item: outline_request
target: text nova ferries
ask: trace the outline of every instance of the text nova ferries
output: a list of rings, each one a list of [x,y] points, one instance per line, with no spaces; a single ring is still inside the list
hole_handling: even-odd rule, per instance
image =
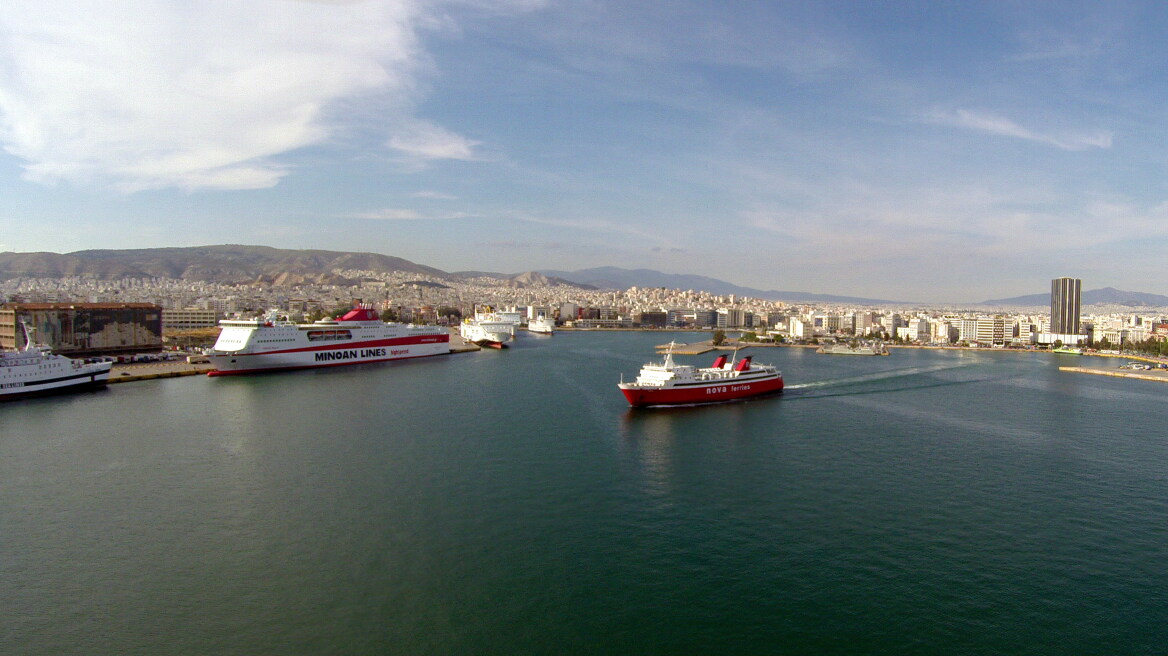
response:
[[[618,386],[632,407],[659,405],[693,404],[729,401],[780,392],[783,388],[782,374],[772,365],[752,364],[750,356],[729,364],[725,355],[719,355],[711,367],[703,368],[673,363],[672,342],[663,363],[649,363],[644,365],[634,382],[627,383],[622,380]]]
[[[311,324],[296,324],[288,321],[262,320],[220,320],[222,330],[209,356],[213,369],[208,375],[214,376],[368,363],[445,354],[449,353],[449,332],[443,327],[382,322],[373,307],[362,305],[351,310],[339,319],[323,319]]]

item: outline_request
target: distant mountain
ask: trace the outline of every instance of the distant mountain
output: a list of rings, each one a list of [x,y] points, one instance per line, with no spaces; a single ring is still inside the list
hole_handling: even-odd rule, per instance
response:
[[[791,302],[817,302],[865,304],[889,304],[895,302],[887,300],[786,291],[762,290],[740,286],[724,281],[703,276],[683,274],[669,274],[647,269],[630,270],[616,267],[600,267],[573,271],[540,270],[544,275],[553,276],[602,289],[626,289],[630,287],[655,288],[660,287],[671,289],[703,291],[719,295],[733,295]]]
[[[101,279],[113,279],[125,277],[160,277],[196,281],[231,283],[265,282],[275,284],[321,283],[342,284],[349,281],[332,272],[338,269],[380,272],[401,271],[447,278],[449,274],[434,268],[416,264],[404,259],[371,253],[355,253],[318,250],[290,250],[259,246],[219,245],[215,246],[122,250],[87,250],[67,254],[45,253],[0,253],[0,278],[90,276]]]
[[[553,276],[549,276],[537,271],[530,271],[518,274],[507,274],[495,272],[473,271],[459,271],[449,275],[464,278],[472,278],[487,277],[507,281],[508,286],[516,288],[563,285],[585,289],[597,289],[593,286],[579,283]]]
[[[1085,306],[1090,305],[1115,305],[1133,307],[1168,307],[1168,296],[1146,293],[1126,291],[1109,287],[1081,292],[1081,304]],[[1009,298],[984,301],[983,305],[1014,306],[1050,306],[1050,293],[1043,293]]]

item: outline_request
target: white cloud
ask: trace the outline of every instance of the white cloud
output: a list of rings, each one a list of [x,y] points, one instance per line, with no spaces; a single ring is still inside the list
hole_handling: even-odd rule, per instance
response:
[[[926,118],[931,122],[998,135],[1013,137],[1048,144],[1064,150],[1075,151],[1093,148],[1107,149],[1112,145],[1113,133],[1108,131],[1099,131],[1091,133],[1059,133],[1041,132],[1027,128],[1005,117],[959,109],[953,112],[935,111]]]
[[[431,123],[409,117],[416,92],[415,78],[424,59],[415,30],[440,23],[434,3],[415,0],[352,2],[313,2],[290,0],[250,0],[246,2],[165,2],[146,0],[17,0],[0,4],[0,146],[25,162],[25,177],[38,182],[110,185],[125,191],[162,187],[244,189],[274,186],[288,170],[277,157],[292,150],[326,142],[344,129],[339,103],[356,99],[377,100],[377,113],[403,123],[404,132],[394,137],[396,147],[424,157],[471,158],[474,143]],[[525,8],[522,4],[503,2],[500,8]]]
[[[467,139],[435,124],[425,121],[412,121],[399,126],[398,131],[389,141],[388,145],[411,156],[425,160],[440,159],[469,160],[475,159],[474,149],[480,142]]]

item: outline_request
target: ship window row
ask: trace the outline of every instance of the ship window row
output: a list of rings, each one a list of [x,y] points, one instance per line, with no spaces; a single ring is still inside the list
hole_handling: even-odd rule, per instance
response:
[[[309,341],[319,341],[346,340],[353,339],[350,330],[319,330],[317,331],[308,331],[308,337]]]

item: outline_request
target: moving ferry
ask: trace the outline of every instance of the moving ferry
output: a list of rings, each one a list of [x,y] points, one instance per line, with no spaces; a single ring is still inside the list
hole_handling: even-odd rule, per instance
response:
[[[289,369],[299,369],[367,363],[448,354],[450,333],[443,327],[383,322],[376,311],[370,305],[358,305],[339,319],[322,319],[310,324],[298,324],[288,321],[279,321],[272,317],[254,320],[220,320],[221,332],[209,356],[213,368],[209,376],[253,373]]]
[[[781,392],[784,385],[782,374],[772,365],[753,364],[750,356],[728,363],[726,355],[719,355],[710,367],[704,368],[676,364],[673,359],[672,342],[663,363],[645,363],[634,382],[621,382],[617,385],[632,407],[723,402]]]

